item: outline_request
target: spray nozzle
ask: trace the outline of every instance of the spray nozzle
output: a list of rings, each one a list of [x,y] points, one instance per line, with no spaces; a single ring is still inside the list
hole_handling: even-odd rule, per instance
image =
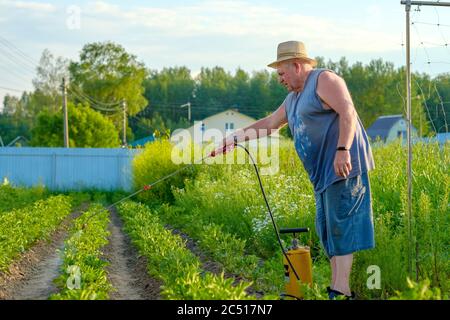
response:
[[[297,238],[297,234],[299,233],[306,232],[304,233],[309,232],[309,228],[284,228],[279,230],[280,234],[291,233],[293,234],[293,238],[292,245],[293,248],[298,248],[299,243]]]

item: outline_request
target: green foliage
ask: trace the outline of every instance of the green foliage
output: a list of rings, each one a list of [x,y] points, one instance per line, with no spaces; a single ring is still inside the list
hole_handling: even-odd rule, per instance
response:
[[[385,299],[391,297],[396,290],[406,290],[405,280],[408,274],[408,255],[413,261],[413,272],[420,279],[430,279],[431,286],[444,292],[448,291],[448,274],[450,273],[446,247],[450,240],[448,232],[450,217],[448,209],[449,187],[450,145],[424,144],[414,144],[413,155],[414,178],[413,183],[413,217],[412,226],[413,238],[409,239],[406,188],[406,149],[399,141],[392,144],[375,147],[373,151],[377,168],[370,173],[376,244],[375,249],[358,252],[355,256],[351,282],[360,299]],[[155,210],[165,222],[182,229],[197,241],[209,255],[223,264],[226,271],[244,275],[257,286],[270,292],[283,287],[282,270],[277,274],[276,266],[281,266],[276,238],[252,168],[247,165],[205,165],[199,167],[195,178],[186,180],[184,186],[171,189],[176,201],[171,205],[164,205]],[[315,202],[310,181],[291,144],[283,144],[280,149],[280,172],[272,176],[263,176],[263,184],[279,227],[310,227],[311,233],[301,236],[301,242],[310,246],[314,264],[320,264],[319,273],[329,281],[329,265],[315,233]],[[267,265],[262,268],[259,264],[250,275],[233,260],[248,255],[264,259]],[[367,269],[373,265],[379,266],[381,273],[381,288],[370,290],[366,285],[369,276]],[[310,290],[308,297],[320,299],[321,293],[329,283],[322,281]],[[225,253],[233,246],[238,252],[230,257]],[[286,246],[290,238],[283,237]],[[316,280],[317,269],[313,273]]]
[[[432,79],[426,74],[422,74],[413,79],[413,83],[420,88],[417,92],[416,99],[425,99],[426,115],[430,129],[437,133],[444,133],[449,132],[450,118],[450,114],[448,105],[448,101],[450,101],[450,73],[445,73],[439,75]],[[418,119],[417,115],[414,119]]]
[[[407,278],[407,288],[404,292],[395,291],[395,295],[389,300],[440,300],[445,299],[443,300],[448,300],[448,296],[442,296],[441,292],[439,288],[430,288],[430,280],[426,279],[417,283]]]
[[[85,213],[75,220],[74,224],[70,231],[71,235],[65,242],[63,253],[63,257],[62,274],[55,281],[60,290],[59,293],[55,294],[50,297],[51,300],[104,300],[109,298],[109,293],[114,289],[108,279],[107,273],[105,268],[109,264],[102,257],[102,249],[108,242],[109,233],[108,229],[109,219],[109,212],[100,205],[93,205]],[[79,276],[79,287],[77,287],[77,281],[75,280],[74,267],[78,269],[77,272]],[[73,287],[67,284],[73,282]]]
[[[143,152],[135,157],[133,161],[133,181],[135,189],[139,189],[144,186],[157,181],[167,175],[181,168],[186,164],[177,165],[172,160],[172,154],[174,151],[172,144],[166,139],[161,139],[149,144],[147,144]],[[143,200],[150,201],[151,199],[164,202],[173,202],[172,187],[183,187],[186,178],[195,176],[196,168],[194,166],[182,171],[170,178],[157,184],[149,190],[139,194],[138,199]]]
[[[38,186],[31,188],[14,187],[8,183],[3,183],[5,184],[0,185],[0,213],[10,211],[10,210],[22,208],[48,196],[48,191],[42,186]]]
[[[20,99],[16,97],[12,96],[8,94],[4,97],[2,114],[0,112],[0,136],[4,144],[7,145],[11,142],[17,137],[20,136],[24,137],[28,140],[31,138],[30,129],[32,122],[28,119],[26,110],[26,103],[28,96],[25,92]]]
[[[450,273],[450,265],[448,261],[447,246],[450,240],[450,236],[447,231],[450,225],[450,218],[448,204],[450,179],[448,174],[450,165],[449,150],[449,144],[440,147],[436,144],[416,144],[413,149],[413,178],[412,229],[413,239],[409,237],[407,205],[406,148],[398,142],[374,149],[375,162],[379,168],[370,174],[373,203],[376,248],[372,250],[358,253],[353,269],[353,281],[355,288],[362,296],[374,298],[389,298],[395,290],[406,290],[406,284],[404,280],[408,275],[408,261],[413,260],[413,267],[412,272],[417,275],[419,280],[429,278],[432,282],[432,286],[441,288],[443,292],[449,290],[447,278]],[[380,266],[382,283],[382,290],[368,290],[365,284],[368,276],[366,270],[371,265]]]
[[[149,273],[163,281],[162,295],[168,299],[249,299],[244,290],[250,285],[244,281],[234,286],[232,279],[224,279],[223,274],[218,276],[201,270],[199,260],[190,250],[186,248],[184,240],[179,236],[173,234],[163,226],[158,216],[147,207],[141,204],[126,201],[118,206],[119,212],[124,221],[125,229],[138,249],[141,255],[147,257]]]
[[[71,198],[62,195],[51,197],[45,200],[40,200],[29,206],[0,214],[0,230],[2,231],[0,235],[0,271],[5,271],[13,260],[32,246],[37,241],[43,239],[47,239],[60,223],[71,211]]]
[[[177,123],[182,119],[188,117],[187,109],[180,109],[180,106],[192,100],[192,96],[195,86],[195,82],[191,75],[191,71],[186,67],[174,67],[170,68],[163,68],[160,72],[151,70],[149,75],[144,82],[146,99],[150,102],[152,108],[147,108],[142,116],[153,121],[159,115],[166,121],[165,126],[173,131],[180,126],[172,126]],[[186,122],[186,127],[189,125]]]
[[[137,57],[126,52],[122,46],[111,42],[96,42],[87,44],[82,49],[79,62],[72,62],[69,67],[72,83],[72,85],[76,86],[75,91],[81,89],[85,95],[92,97],[95,101],[106,102],[118,102],[124,100],[127,104],[127,110],[129,115],[134,115],[147,105],[147,101],[143,95],[144,89],[143,82],[147,74],[147,72],[143,64],[137,60]],[[121,112],[119,110],[114,122],[119,122],[121,116]]]
[[[216,224],[212,220],[208,222],[204,221],[199,213],[195,211],[189,214],[182,207],[165,204],[154,209],[161,221],[174,227],[181,229],[192,237],[198,244],[201,249],[212,259],[220,263],[224,268],[228,272],[253,282],[253,288],[258,291],[262,291],[267,294],[271,293],[278,294],[281,289],[283,271],[281,263],[282,259],[279,255],[269,260],[262,260],[257,256],[248,252],[246,248],[246,241],[238,238],[233,234],[223,231],[223,226]]]
[[[305,300],[329,300],[326,287],[330,286],[331,272],[330,268],[328,263],[322,259],[313,261],[313,268],[312,272],[313,276],[313,282],[312,286],[300,283],[301,291],[303,292]]]
[[[33,80],[33,84],[35,88],[35,91],[32,95],[32,101],[29,103],[32,108],[29,108],[30,112],[36,116],[40,111],[45,110],[52,112],[56,112],[60,109],[62,100],[62,93],[61,86],[63,78],[67,80],[69,79],[68,72],[69,60],[62,57],[56,57],[47,49],[45,49],[42,54],[39,63],[39,65],[36,69],[37,75]]]
[[[61,57],[55,58],[49,50],[45,49],[43,52],[36,70],[36,77],[32,80],[35,90],[29,93],[25,92],[19,98],[12,96],[6,95],[3,102],[4,108],[0,120],[0,135],[5,143],[9,143],[16,137],[21,136],[28,140],[31,140],[31,130],[36,124],[37,116],[40,112],[45,110],[54,113],[60,110],[62,101],[61,86],[62,78],[67,75],[67,71],[68,61]]]
[[[223,232],[221,227],[217,225],[212,224],[204,226],[202,231],[197,235],[200,240],[200,247],[206,251],[211,253],[211,257],[216,261],[218,261],[223,264],[226,269],[233,272],[234,274],[246,276],[249,278],[257,266],[259,259],[253,255],[246,255],[245,248],[245,240],[236,238],[234,235]]]
[[[170,286],[163,286],[163,294],[167,299],[174,300],[248,300],[251,298],[245,293],[245,289],[249,286],[242,281],[235,286],[233,286],[233,279],[225,279],[223,273],[219,276],[208,273],[203,277],[197,272],[187,273],[185,277],[176,279],[174,284]]]
[[[68,192],[68,194],[72,199],[72,204],[73,208],[75,208],[79,207],[84,203],[85,203],[89,202],[91,198],[89,194],[85,192]]]
[[[69,122],[69,143],[70,147],[90,148],[107,148],[118,147],[120,143],[118,132],[113,123],[101,114],[93,110],[86,105],[80,105],[75,106],[69,102],[68,106]],[[33,130],[33,137],[31,141],[31,145],[36,146],[61,147],[64,145],[63,134],[63,115],[60,113],[54,114],[44,111],[39,114],[36,127]]]

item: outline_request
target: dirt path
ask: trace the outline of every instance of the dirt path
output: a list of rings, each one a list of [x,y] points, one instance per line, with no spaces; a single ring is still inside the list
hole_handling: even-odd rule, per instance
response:
[[[147,272],[147,260],[143,257],[139,257],[137,250],[132,246],[130,238],[123,232],[123,225],[117,213],[115,208],[110,210],[111,214],[111,223],[109,227],[111,233],[109,243],[104,251],[106,258],[110,263],[107,269],[110,281],[117,290],[110,295],[111,300],[157,300],[161,299],[160,294],[160,289],[162,282],[150,277]]]
[[[77,217],[87,208],[87,204],[84,204],[65,219],[64,220],[48,241],[40,241],[30,249],[22,255],[20,260],[14,263],[10,268],[8,273],[0,274],[0,299],[17,300],[44,300],[57,291],[56,287],[54,286],[53,281],[59,274],[59,269],[62,263],[60,252],[64,247],[64,241],[67,236],[67,233],[72,221]]]

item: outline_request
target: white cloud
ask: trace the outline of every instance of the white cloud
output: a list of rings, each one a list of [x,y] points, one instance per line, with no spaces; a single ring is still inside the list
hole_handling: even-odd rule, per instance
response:
[[[98,1],[91,5],[89,11],[105,19],[115,19],[116,23],[125,28],[131,26],[143,27],[145,32],[157,33],[162,37],[178,37],[182,38],[211,36],[220,37],[240,37],[244,42],[246,38],[263,40],[269,43],[290,39],[297,39],[305,41],[309,47],[313,47],[317,50],[326,49],[344,50],[352,52],[379,52],[398,49],[398,36],[389,32],[384,32],[369,25],[363,26],[351,21],[343,23],[322,17],[285,11],[282,7],[266,5],[256,5],[243,1],[222,0],[216,1],[207,0],[197,4],[174,7],[159,8],[146,6],[141,8],[137,6],[122,10],[119,6]],[[371,11],[378,15],[378,8],[370,7]]]
[[[28,10],[33,10],[31,11],[38,12],[51,13],[56,11],[57,9],[55,6],[49,3],[44,3],[29,1],[16,1],[2,0],[4,1],[0,1],[0,6],[4,6],[12,8]]]

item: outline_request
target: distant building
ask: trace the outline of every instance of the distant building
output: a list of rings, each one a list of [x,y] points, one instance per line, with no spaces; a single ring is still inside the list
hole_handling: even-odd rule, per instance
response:
[[[407,122],[402,115],[390,115],[388,116],[381,116],[367,129],[367,133],[371,140],[376,142],[377,138],[386,143],[393,141],[401,137],[405,141],[407,137]],[[417,129],[412,126],[412,131],[411,133],[412,137],[417,137]]]
[[[428,143],[439,143],[441,146],[445,144],[450,141],[450,133],[439,133],[435,135],[437,136],[430,137],[426,137],[417,139],[417,141]]]
[[[28,146],[29,140],[22,136],[19,136],[12,140],[11,142],[6,145],[4,143],[0,135],[0,147],[19,147]]]
[[[153,135],[145,137],[142,138],[129,143],[127,144],[130,146],[135,148],[138,147],[144,147],[145,144],[151,142],[155,141],[155,139]]]
[[[194,125],[186,129],[189,133],[193,141],[199,144],[211,141],[211,134],[219,134],[223,137],[227,136],[238,129],[246,127],[257,121],[257,120],[239,112],[235,109],[228,109],[199,121],[195,121]],[[177,129],[172,136],[172,140],[178,140],[182,133]],[[267,139],[259,139],[259,142],[263,144],[267,142]],[[278,138],[278,132],[271,136],[274,138]]]
[[[448,133],[439,133],[436,135],[436,139],[439,144],[444,144],[448,141],[450,140],[450,133],[446,132]]]

